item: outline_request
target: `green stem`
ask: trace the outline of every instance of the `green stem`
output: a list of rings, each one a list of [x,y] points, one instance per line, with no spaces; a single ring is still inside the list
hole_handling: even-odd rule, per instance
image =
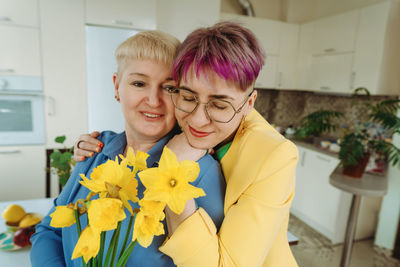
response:
[[[78,235],[78,240],[81,234],[81,227],[79,217],[79,213],[78,209],[75,209],[74,212],[74,214],[76,222],[77,231]],[[83,258],[81,258],[82,260],[82,266],[85,267],[87,266]]]
[[[128,226],[126,231],[124,240],[122,245],[121,250],[119,254],[118,259],[120,259],[126,247],[128,239],[129,239],[129,235],[131,231],[131,228],[133,223],[134,215],[132,214],[129,220]]]
[[[102,232],[101,235],[100,248],[98,256],[97,265],[97,267],[102,267],[103,260],[104,248],[106,236],[106,232]]]
[[[120,259],[119,259],[116,267],[121,267],[125,266],[135,246],[137,242],[137,240],[134,240],[136,241],[130,243],[127,248],[124,252]]]
[[[117,229],[117,233],[116,238],[114,242],[114,246],[111,260],[110,265],[110,266],[114,266],[116,255],[118,249],[119,237],[121,229],[121,222],[122,224],[121,220],[118,224]]]
[[[117,231],[118,230],[114,230],[111,241],[110,242],[107,252],[104,264],[104,266],[108,267],[109,265],[109,264],[111,257],[112,251],[114,247]]]

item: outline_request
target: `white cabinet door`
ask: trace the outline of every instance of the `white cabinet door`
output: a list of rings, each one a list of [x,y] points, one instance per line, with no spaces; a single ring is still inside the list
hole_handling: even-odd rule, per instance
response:
[[[156,0],[148,0],[144,1],[138,0],[86,0],[86,24],[105,25],[109,26],[149,30],[156,28]]]
[[[360,16],[360,23],[358,31],[353,69],[355,74],[354,88],[365,87],[373,94],[379,93],[379,78],[381,73],[383,52],[384,51],[386,28],[390,6],[390,2],[385,2],[378,5],[374,5],[361,9]]]
[[[6,201],[28,199],[43,198],[45,195],[45,181],[46,155],[45,146],[4,147],[0,147],[0,171],[1,169],[0,180],[1,188],[0,201]]]
[[[0,74],[14,75],[41,76],[40,59],[39,36],[39,29],[0,25],[0,34],[1,38],[0,47]]]
[[[171,34],[182,41],[186,38],[187,35],[197,28],[210,26],[217,22],[220,18],[220,0],[204,0],[200,1],[196,0],[157,0],[157,29]]]
[[[277,76],[277,88],[288,89],[294,89],[296,86],[295,81],[296,65],[297,53],[299,30],[299,24],[280,23],[280,46]]]
[[[310,88],[316,91],[332,92],[351,93],[352,72],[353,54],[351,53],[344,54],[324,55],[313,56],[312,60],[311,73],[311,79],[309,80],[310,84],[309,88]]]
[[[38,19],[38,4],[37,0],[0,0],[0,24],[9,25],[30,26],[34,27],[38,27],[39,22]]]
[[[355,41],[359,14],[359,10],[358,10],[324,18],[314,21],[315,25],[315,30],[313,38],[313,53],[316,54],[332,53],[349,52],[354,51]]]
[[[244,16],[232,14],[222,13],[221,18],[225,20],[231,20],[242,23],[245,26],[252,30],[260,41],[264,48],[266,53],[272,55],[279,55],[279,48],[280,26],[280,22],[272,20],[260,18]]]
[[[297,52],[296,73],[296,88],[301,89],[310,90],[311,88],[309,87],[311,79],[313,78],[311,70],[312,64],[312,48],[314,28],[314,22],[310,22],[308,23],[300,24],[299,43]]]
[[[258,88],[276,88],[277,82],[276,84],[277,78],[277,62],[279,57],[277,56],[271,55],[267,55],[265,63],[262,69],[259,74],[259,75],[255,83],[255,87]]]

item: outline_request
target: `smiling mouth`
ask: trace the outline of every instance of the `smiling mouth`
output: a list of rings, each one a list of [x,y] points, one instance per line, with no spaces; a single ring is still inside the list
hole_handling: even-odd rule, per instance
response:
[[[162,117],[162,114],[159,114],[144,112],[141,113],[147,118],[152,119],[156,119]]]
[[[190,132],[193,136],[197,137],[201,137],[200,138],[209,136],[212,133],[210,132],[204,132],[198,131],[193,128],[190,125],[189,128]]]

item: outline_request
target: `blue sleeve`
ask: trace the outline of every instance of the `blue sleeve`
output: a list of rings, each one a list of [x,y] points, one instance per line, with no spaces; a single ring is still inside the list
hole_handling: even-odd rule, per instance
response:
[[[61,266],[66,266],[64,256],[62,237],[62,228],[54,228],[50,226],[51,219],[50,214],[54,212],[56,206],[63,205],[67,205],[73,198],[74,191],[79,185],[79,173],[86,173],[90,167],[95,161],[96,156],[76,164],[72,173],[61,193],[54,201],[54,205],[49,212],[44,218],[41,223],[36,226],[36,232],[31,238],[32,248],[30,254],[30,258],[32,267]]]
[[[219,163],[213,159],[211,155],[206,155],[198,161],[200,168],[200,173],[198,178],[193,184],[194,186],[202,188],[205,192],[206,196],[195,199],[197,206],[203,208],[207,212],[214,222],[218,230],[221,225],[224,217],[224,204],[226,185],[225,179]]]

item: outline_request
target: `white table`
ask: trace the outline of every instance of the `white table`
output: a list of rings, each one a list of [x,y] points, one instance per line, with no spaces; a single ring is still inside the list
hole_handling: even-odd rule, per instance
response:
[[[0,266],[25,267],[31,266],[30,261],[29,255],[30,251],[30,247],[29,247],[14,251],[6,251],[0,250]],[[34,212],[42,214],[44,216],[48,213],[53,204],[53,198],[48,198],[44,199],[27,200],[4,202],[0,202],[0,212],[2,212],[8,205],[13,204],[17,204],[23,207],[26,212]],[[288,236],[289,244],[296,245],[299,239],[288,231]],[[0,233],[7,230],[4,219],[0,216]]]
[[[361,196],[365,196],[380,197],[385,195],[387,191],[387,179],[386,174],[382,175],[378,175],[366,173],[365,172],[361,178],[351,178],[342,174],[342,167],[338,166],[336,168],[330,176],[330,184],[340,189],[353,194],[352,199],[352,203],[350,209],[342,255],[340,265],[340,267],[348,267],[350,264],[352,249],[356,228],[358,214],[361,200]]]
[[[44,216],[48,213],[53,204],[53,198],[48,198],[46,199],[22,200],[18,201],[0,202],[0,214],[9,204],[17,204],[23,207],[26,212],[33,212],[41,214]],[[30,261],[29,255],[30,251],[30,246],[20,250],[12,251],[6,251],[0,250],[0,266],[25,267],[31,266]],[[0,215],[0,233],[1,233],[7,230],[4,219]]]

